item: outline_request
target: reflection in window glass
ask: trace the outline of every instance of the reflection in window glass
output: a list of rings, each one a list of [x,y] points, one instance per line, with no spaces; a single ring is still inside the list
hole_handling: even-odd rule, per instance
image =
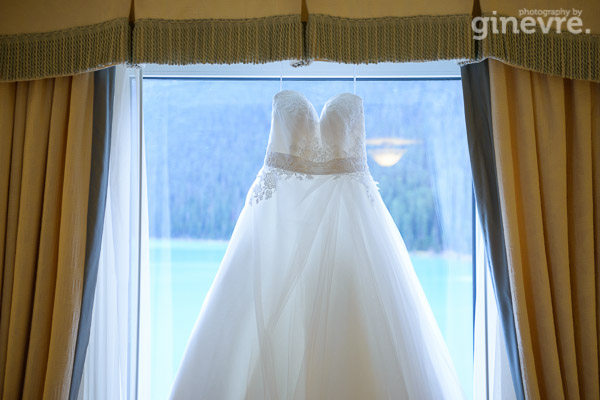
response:
[[[272,97],[280,88],[279,80],[257,79],[184,79],[144,78],[144,120],[146,147],[150,241],[150,298],[151,332],[146,332],[151,342],[151,391],[153,400],[167,397],[194,323],[219,266],[238,216],[245,203],[245,196],[263,162],[270,128]],[[449,348],[465,391],[469,397],[472,390],[472,219],[471,176],[465,130],[460,80],[373,80],[357,81],[355,93],[363,98],[370,170],[411,254],[414,266]],[[354,91],[354,83],[347,79],[291,79],[283,81],[283,88],[301,91],[312,102],[319,113],[327,100],[335,94]]]

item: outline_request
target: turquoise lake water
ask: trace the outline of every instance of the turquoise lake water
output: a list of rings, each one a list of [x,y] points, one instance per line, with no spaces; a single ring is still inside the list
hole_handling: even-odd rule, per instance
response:
[[[151,387],[152,399],[163,399],[167,397],[190,334],[206,295],[216,274],[227,246],[226,241],[176,240],[152,240],[150,242],[150,279],[151,359]],[[415,269],[448,346],[467,397],[471,398],[473,366],[473,342],[472,265],[470,259],[463,257],[423,254],[414,253],[410,255]]]

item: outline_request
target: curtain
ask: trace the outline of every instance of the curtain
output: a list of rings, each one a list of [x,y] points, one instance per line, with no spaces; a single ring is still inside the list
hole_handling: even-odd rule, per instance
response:
[[[599,398],[600,276],[600,125],[600,83],[565,79],[512,67],[494,60],[489,60],[490,111],[483,110],[491,122],[496,175],[488,175],[490,186],[497,185],[509,281],[524,393],[527,398]],[[494,209],[477,200],[484,213]],[[485,138],[487,128],[483,127],[476,134]]]
[[[528,398],[600,398],[599,385],[600,381],[598,344],[600,329],[600,166],[600,84],[561,78],[528,71],[490,60],[490,75],[492,118],[504,232],[510,269],[511,286],[525,390]]]
[[[94,73],[94,99],[91,166],[90,185],[90,191],[88,203],[86,253],[82,300],[70,393],[70,399],[76,399],[80,383],[90,335],[90,329],[98,271],[101,241],[102,241],[107,190],[112,129],[111,125],[112,121],[115,79],[115,66]]]
[[[504,328],[496,299],[496,291],[489,272],[490,268],[488,252],[482,224],[478,217],[480,213],[477,209],[475,217],[475,237],[476,273],[473,274],[475,286],[474,345],[473,372],[473,399],[513,400],[518,398],[512,378],[511,365],[508,356]],[[517,365],[516,370],[520,379],[520,370]],[[523,398],[522,390],[519,394],[519,398]]]
[[[145,168],[142,162],[142,202],[140,211],[139,128],[137,119],[139,113],[136,89],[141,82],[132,77],[132,70],[117,65],[114,98],[114,112],[112,116],[112,139],[110,147],[110,163],[105,214],[90,337],[80,390],[77,394],[79,399],[106,399],[151,398],[147,392],[150,382],[139,381],[136,389],[136,377],[143,378],[151,375],[145,372],[138,373],[138,363],[140,369],[147,368],[150,351],[149,344],[143,341],[138,343],[138,279],[142,281],[142,288],[150,286],[143,284],[148,277],[147,272],[138,277],[138,266],[147,267],[149,255],[146,241],[138,242],[141,227],[141,238],[147,237],[147,209],[145,191]],[[140,329],[149,330],[147,313],[142,310],[139,319]],[[139,294],[142,305],[149,302],[148,294],[142,290]]]
[[[486,264],[490,272],[507,352],[515,393],[520,400],[524,396],[513,311],[513,300],[510,287],[509,266],[506,254],[506,240],[504,236],[494,148],[494,133],[492,125],[492,114],[488,62],[486,61],[476,64],[465,65],[461,68],[467,135],[475,195],[478,207],[478,214],[485,246]]]
[[[0,319],[0,391],[4,398],[67,398],[69,391],[80,314],[86,252],[86,236],[91,165],[94,91],[94,73],[88,73],[70,77],[13,83],[0,83],[0,236],[1,288]]]

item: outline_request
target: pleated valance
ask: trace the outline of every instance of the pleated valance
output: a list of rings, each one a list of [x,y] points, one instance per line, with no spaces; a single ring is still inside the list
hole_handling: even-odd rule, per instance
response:
[[[133,48],[132,59],[134,63],[155,63],[178,64],[203,63],[261,63],[285,59],[299,59],[303,58],[302,45],[301,0],[181,0],[177,1],[151,0],[135,0],[135,22],[133,34]]]
[[[480,41],[477,59],[493,58],[515,66],[522,67],[538,72],[574,79],[600,81],[600,1],[596,0],[480,0],[482,18],[487,17],[487,36]],[[533,20],[537,23],[530,33],[526,33],[522,23]],[[506,24],[506,33],[502,32],[502,23]],[[494,22],[499,33],[493,33]],[[569,32],[569,23],[575,33]],[[515,25],[520,33],[513,32]],[[510,17],[516,20],[516,24],[511,21]],[[546,24],[540,25],[540,19]],[[557,32],[560,24],[560,33]]]
[[[488,57],[540,72],[578,79],[600,81],[600,3],[596,0],[528,0],[526,5],[518,0],[436,0],[425,2],[402,0],[180,0],[106,0],[102,2],[67,0],[48,2],[40,0],[21,0],[0,4],[0,81],[26,80],[74,74],[120,63],[192,64],[197,63],[262,63],[280,60],[306,60],[315,59],[351,63],[422,61],[449,59],[477,61]],[[556,32],[557,22],[549,19],[564,17],[561,32]],[[579,33],[570,32],[566,23],[582,28]],[[573,17],[580,18],[574,22],[567,19]]]
[[[473,6],[473,0],[437,0],[424,2],[420,1],[374,0],[369,1],[353,0],[307,0],[309,17],[307,27],[307,45],[308,57],[332,60],[349,63],[369,63],[391,61],[425,61],[445,59],[474,59],[476,55],[471,29],[471,13]]]
[[[23,0],[13,1],[5,0],[0,3],[0,81],[26,80],[70,75],[129,61],[131,48],[130,5],[129,1],[119,0],[104,0],[100,1],[86,0],[56,0],[52,1],[34,0]]]

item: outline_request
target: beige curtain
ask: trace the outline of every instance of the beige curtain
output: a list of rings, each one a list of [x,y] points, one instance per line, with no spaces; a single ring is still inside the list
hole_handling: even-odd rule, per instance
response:
[[[4,399],[68,398],[81,302],[86,244],[86,228],[90,171],[94,81],[93,72],[69,77],[13,83],[0,83],[0,307],[0,393]]]
[[[494,143],[508,260],[521,366],[526,397],[530,399],[600,399],[599,381],[600,295],[600,84],[551,76],[509,66],[490,59],[490,82]]]

